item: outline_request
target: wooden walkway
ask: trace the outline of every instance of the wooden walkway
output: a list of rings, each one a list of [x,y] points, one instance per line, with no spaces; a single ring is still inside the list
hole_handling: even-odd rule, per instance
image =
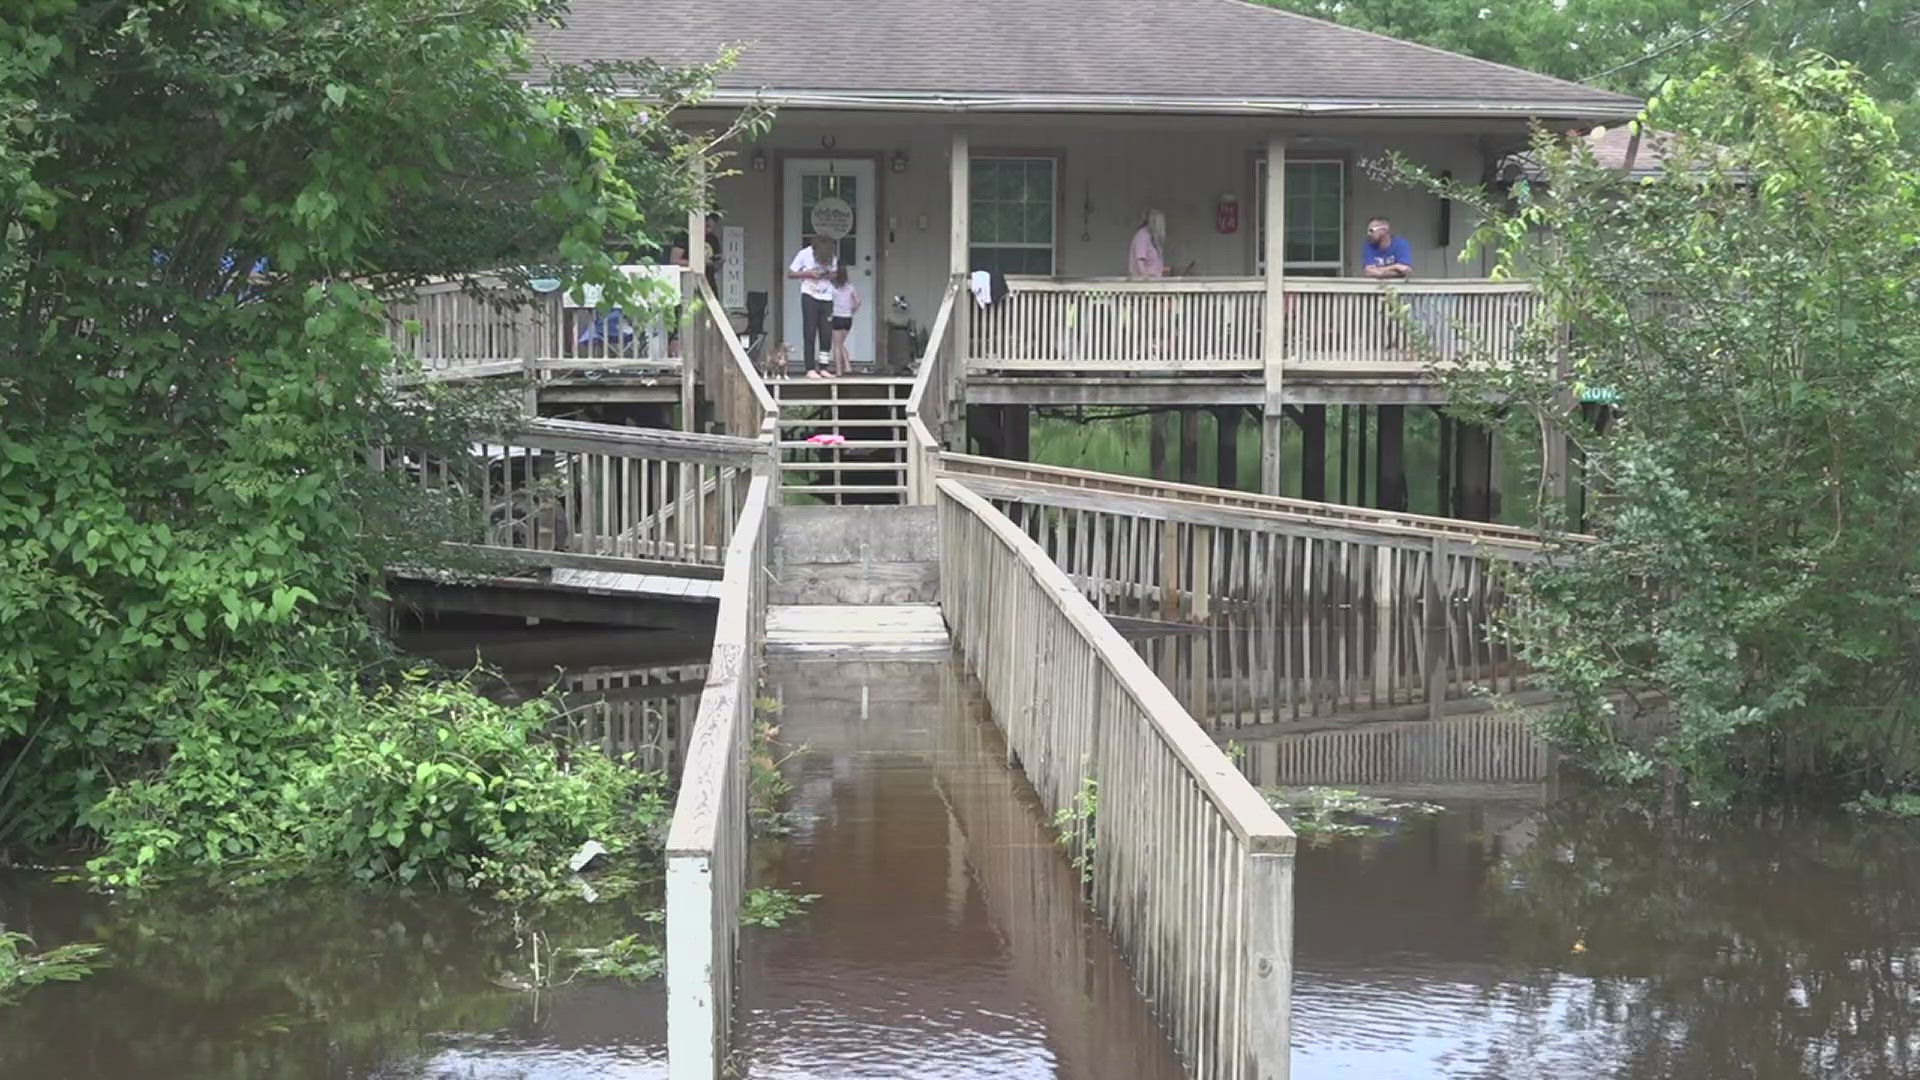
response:
[[[414,463],[423,484],[477,493],[489,519],[475,546],[540,568],[536,576],[488,578],[488,587],[550,597],[696,607],[713,632],[691,731],[679,730],[672,759],[685,759],[666,854],[669,1068],[673,1080],[717,1080],[730,1065],[740,911],[747,871],[749,755],[766,655],[843,660],[954,657],[979,681],[1011,754],[1084,873],[1086,903],[1110,933],[1191,1076],[1208,1080],[1269,1080],[1287,1075],[1292,977],[1293,834],[1216,742],[1238,724],[1270,734],[1296,722],[1411,713],[1430,725],[1487,688],[1519,689],[1525,672],[1478,645],[1485,620],[1504,601],[1496,566],[1537,561],[1542,545],[1524,530],[984,459],[948,451],[964,430],[965,382],[981,357],[942,336],[967,322],[949,296],[915,381],[880,385],[878,399],[841,403],[842,391],[781,386],[776,400],[727,325],[709,317],[684,331],[688,365],[726,436],[652,432],[536,420],[471,463]],[[885,424],[885,496],[915,505],[878,514],[937,516],[937,532],[913,541],[937,567],[938,604],[775,604],[779,507],[804,496],[841,502],[849,468],[821,470],[795,446],[800,409],[824,410],[828,424]],[[1444,734],[1460,772],[1500,779],[1538,774],[1541,752],[1500,725],[1449,722]],[[1310,775],[1330,737],[1272,751],[1274,773]],[[1385,776],[1401,743],[1368,743]],[[1344,612],[1337,620],[1300,619],[1317,608]],[[818,486],[782,482],[812,470]]]

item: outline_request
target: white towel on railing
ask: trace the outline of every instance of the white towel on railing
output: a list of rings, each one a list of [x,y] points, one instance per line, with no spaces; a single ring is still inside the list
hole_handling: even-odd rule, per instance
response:
[[[992,303],[991,286],[991,275],[986,270],[973,271],[969,278],[969,288],[978,306],[982,308],[988,307]]]

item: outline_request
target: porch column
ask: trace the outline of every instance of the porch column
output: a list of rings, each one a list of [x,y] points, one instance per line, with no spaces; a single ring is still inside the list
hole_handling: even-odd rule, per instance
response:
[[[950,157],[950,201],[949,266],[950,282],[960,282],[969,273],[970,213],[970,146],[968,130],[956,127],[951,134]],[[965,432],[965,403],[973,305],[972,298],[963,288],[957,299],[948,331],[953,343],[947,373],[945,431],[936,434],[946,446],[952,446]]]
[[[1282,492],[1281,448],[1284,422],[1282,388],[1285,334],[1284,257],[1284,190],[1286,155],[1286,138],[1272,134],[1267,140],[1263,224],[1264,233],[1265,297],[1263,347],[1263,402],[1261,460],[1261,492],[1275,496]]]
[[[680,335],[681,371],[681,429],[690,432],[699,432],[698,403],[698,377],[703,355],[701,325],[697,304],[700,296],[698,282],[704,273],[708,256],[705,240],[705,220],[707,196],[707,181],[704,155],[697,155],[690,161],[698,197],[688,209],[687,224],[688,271],[681,275]],[[709,314],[716,319],[723,317],[723,313],[716,311]],[[750,437],[749,433],[733,432]]]

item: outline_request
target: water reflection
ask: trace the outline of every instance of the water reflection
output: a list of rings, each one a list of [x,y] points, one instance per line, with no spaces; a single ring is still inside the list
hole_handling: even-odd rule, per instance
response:
[[[1445,802],[1447,813],[1408,821],[1387,835],[1302,846],[1296,880],[1295,1077],[1439,1078],[1908,1077],[1920,1066],[1920,833],[1911,827],[1779,814],[1709,817],[1567,786],[1550,775],[1544,782],[1448,782],[1445,754],[1422,765],[1412,743],[1401,744],[1396,781],[1380,786],[1363,753],[1355,772],[1342,776],[1333,755],[1320,753],[1309,781]],[[1245,759],[1255,770],[1299,757],[1281,746]]]
[[[467,626],[451,631],[416,631],[402,636],[401,643],[409,651],[456,670],[480,664],[500,678],[499,692],[508,697],[526,697],[557,689],[568,707],[567,722],[577,740],[595,744],[616,757],[630,755],[636,767],[678,772],[706,678],[709,642],[685,635],[580,626],[481,628]]]
[[[508,989],[500,984],[525,977],[531,955],[509,912],[468,906],[450,898],[379,897],[338,891],[267,892],[114,903],[36,877],[0,876],[0,922],[33,935],[45,946],[79,938],[105,941],[113,965],[78,983],[39,988],[0,1013],[0,1076],[52,1080],[145,1080],[156,1076],[238,1080],[367,1077],[402,1080],[448,1077],[584,1078],[664,1076],[664,997],[658,982],[633,988],[607,983],[575,983],[539,993]],[[567,930],[600,940],[633,930],[629,907],[572,918]]]
[[[789,929],[747,932],[743,952],[744,1040],[753,1078],[790,1078],[1178,1078],[1178,1061],[1135,991],[1122,961],[1080,902],[1076,875],[1057,846],[1034,796],[1006,765],[1006,749],[975,691],[945,663],[854,664],[791,662],[775,667],[769,682],[782,701],[783,740],[808,748],[787,764],[804,824],[785,842],[758,845],[760,881],[823,894],[815,909]]]

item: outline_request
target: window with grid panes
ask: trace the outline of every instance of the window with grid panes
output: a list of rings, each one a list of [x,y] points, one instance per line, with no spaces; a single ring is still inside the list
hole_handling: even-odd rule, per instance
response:
[[[1291,160],[1286,161],[1284,267],[1287,275],[1338,277],[1343,271],[1345,214],[1344,197],[1345,163],[1338,160]],[[1266,165],[1264,159],[1256,164],[1255,261],[1256,273],[1265,273]]]
[[[997,270],[1005,274],[1053,275],[1055,267],[1057,161],[1050,157],[993,157],[979,157],[971,160],[969,223],[970,230],[969,267],[975,270]]]

